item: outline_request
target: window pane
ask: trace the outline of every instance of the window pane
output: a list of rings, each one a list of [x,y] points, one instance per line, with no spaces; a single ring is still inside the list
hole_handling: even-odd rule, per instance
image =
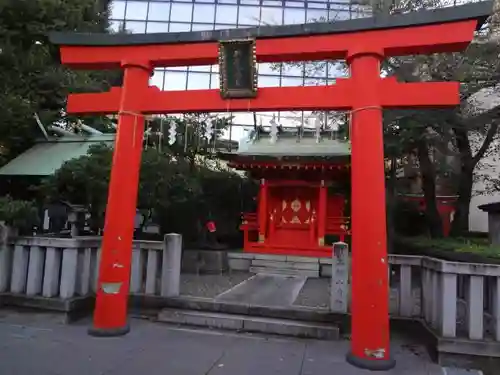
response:
[[[328,7],[326,3],[310,2],[308,2],[307,5],[308,8],[327,9],[327,7]]]
[[[289,9],[285,8],[284,13],[284,24],[301,24],[305,23],[305,9]]]
[[[321,78],[325,77],[326,79],[326,66],[327,66],[326,62],[306,62],[305,65],[305,76],[308,77],[317,77]]]
[[[170,12],[170,3],[164,3],[150,2],[148,16],[148,20],[159,21],[167,21],[169,20]]]
[[[116,21],[112,20],[114,21],[110,21],[110,30],[114,32],[118,32],[123,30],[124,26],[124,21]]]
[[[186,72],[171,72],[167,71],[165,75],[165,90],[185,90],[186,88]]]
[[[171,71],[182,71],[186,72],[187,71],[189,67],[187,66],[182,66],[180,67],[170,67],[166,70]]]
[[[126,10],[126,14],[125,18],[128,19],[142,20],[146,20],[147,14],[147,3],[145,2],[133,1],[128,1],[127,4]]]
[[[127,21],[125,23],[125,29],[133,33],[145,33],[145,27],[146,23],[145,22]]]
[[[215,11],[215,5],[201,4],[195,4],[194,7],[193,20],[194,22],[198,22],[213,23],[214,19]]]
[[[124,19],[125,13],[125,1],[120,1],[116,0],[111,3],[111,11],[110,18],[113,19]]]
[[[326,85],[326,78],[305,78],[304,85],[305,86],[313,86]]]
[[[237,8],[236,6],[228,5],[218,5],[217,7],[216,20],[217,23],[234,24],[236,24],[237,18]]]
[[[216,24],[214,27],[215,30],[220,30],[233,29],[235,28],[234,25],[226,25]]]
[[[328,19],[334,21],[343,21],[355,18],[353,13],[346,10],[339,10],[337,11],[330,11],[328,14]]]
[[[213,24],[192,24],[192,30],[195,31],[210,31],[214,29],[214,28]]]
[[[280,86],[280,79],[279,77],[265,76],[259,76],[258,79],[258,86],[261,87],[276,87]]]
[[[273,25],[279,25],[283,24],[283,10],[282,8],[274,7],[262,7],[261,22],[262,24]]]
[[[281,83],[282,86],[292,86],[294,87],[303,85],[303,78],[297,78],[287,77],[283,77]]]
[[[286,64],[287,63],[283,64],[283,68],[282,72],[283,75],[298,76],[302,77],[303,76],[304,68],[304,64],[302,63],[294,63]]]
[[[306,5],[305,4],[304,2],[294,1],[286,1],[285,4],[286,7],[295,7],[302,8]]]
[[[147,23],[146,32],[149,33],[164,33],[168,32],[169,24],[166,22],[149,22]]]
[[[164,70],[156,70],[156,68],[153,75],[150,79],[150,86],[155,86],[162,90],[163,90],[164,72]]]
[[[211,78],[210,87],[212,89],[220,89],[220,78],[219,74],[211,74]]]
[[[208,73],[196,73],[190,72],[188,76],[188,89],[208,89],[210,86],[210,74]]]
[[[183,32],[190,31],[191,29],[191,24],[187,23],[170,23],[170,26],[169,31],[172,32]]]
[[[326,10],[308,9],[307,10],[307,22],[322,22],[326,21],[328,16],[328,12]]]
[[[180,21],[191,22],[191,18],[193,5],[192,4],[182,3],[172,3],[171,14],[171,20],[174,21]]]
[[[240,6],[239,11],[238,22],[239,24],[254,25],[259,25],[260,15],[260,7],[256,6],[255,7],[245,6]]]
[[[190,72],[210,72],[211,68],[211,66],[209,65],[205,66],[191,66],[189,69]]]
[[[274,75],[278,75],[280,74],[279,65],[271,63],[261,63],[259,64],[258,65],[258,73],[261,74]]]
[[[348,73],[348,69],[344,61],[336,61],[338,62],[328,63],[328,77],[330,78],[334,78],[347,77]]]
[[[282,6],[282,2],[281,1],[273,0],[264,0],[263,3],[263,5],[268,5],[280,7]]]

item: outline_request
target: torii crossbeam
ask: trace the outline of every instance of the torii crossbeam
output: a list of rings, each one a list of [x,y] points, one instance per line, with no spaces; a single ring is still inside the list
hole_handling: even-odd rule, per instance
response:
[[[183,33],[94,35],[58,33],[51,35],[51,41],[60,46],[61,63],[76,69],[124,69],[123,86],[105,93],[69,95],[67,112],[75,114],[104,113],[119,113],[119,119],[108,198],[96,304],[92,333],[99,335],[117,335],[128,333],[127,312],[134,218],[135,214],[145,115],[160,113],[301,110],[352,110],[352,278],[352,341],[348,361],[356,366],[374,370],[390,369],[394,364],[389,351],[389,297],[387,251],[385,188],[382,108],[451,107],[459,105],[459,82],[400,83],[391,78],[380,78],[380,63],[385,57],[406,55],[461,51],[469,45],[476,31],[490,14],[493,2],[488,1],[456,7],[376,18],[370,18],[328,23]],[[148,85],[154,67],[218,64],[218,40],[255,39],[257,62],[274,62],[345,59],[350,66],[350,78],[339,80],[332,86],[259,88],[254,99],[222,99],[219,90],[162,91]]]

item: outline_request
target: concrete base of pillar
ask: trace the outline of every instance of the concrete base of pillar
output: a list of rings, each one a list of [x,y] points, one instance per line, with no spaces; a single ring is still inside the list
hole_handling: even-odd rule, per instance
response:
[[[388,371],[394,368],[397,362],[392,358],[384,360],[368,360],[364,358],[360,358],[355,356],[350,352],[349,352],[346,357],[347,362],[352,365],[358,368],[373,371]]]
[[[115,328],[96,328],[92,327],[88,329],[88,333],[90,336],[97,337],[114,337],[123,336],[130,332],[130,328],[129,324],[128,324],[123,327]]]

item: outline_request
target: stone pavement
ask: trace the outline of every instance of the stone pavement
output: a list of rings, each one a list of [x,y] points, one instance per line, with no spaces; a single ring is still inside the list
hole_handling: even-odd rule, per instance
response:
[[[0,374],[11,375],[138,375],[268,375],[275,374],[294,375],[363,375],[371,372],[354,368],[345,362],[344,356],[350,344],[346,341],[332,342],[283,338],[255,335],[181,328],[136,319],[132,320],[132,330],[127,336],[119,338],[94,338],[87,335],[88,320],[70,325],[61,325],[56,315],[12,312],[0,309]],[[397,361],[397,368],[385,374],[396,375],[440,375],[444,373],[439,365],[432,364],[422,347],[406,344],[402,338],[395,338],[393,342],[393,352]]]

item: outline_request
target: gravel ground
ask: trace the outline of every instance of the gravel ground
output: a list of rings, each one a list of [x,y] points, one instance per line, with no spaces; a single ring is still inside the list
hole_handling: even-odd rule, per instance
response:
[[[296,299],[294,305],[310,307],[323,308],[329,308],[330,278],[309,278],[304,285]]]
[[[218,295],[232,288],[242,282],[254,275],[252,273],[238,272],[239,273],[233,272],[230,274],[203,274],[199,275],[193,274],[181,274],[181,282],[180,291],[181,295],[201,297],[210,298],[214,298]]]

